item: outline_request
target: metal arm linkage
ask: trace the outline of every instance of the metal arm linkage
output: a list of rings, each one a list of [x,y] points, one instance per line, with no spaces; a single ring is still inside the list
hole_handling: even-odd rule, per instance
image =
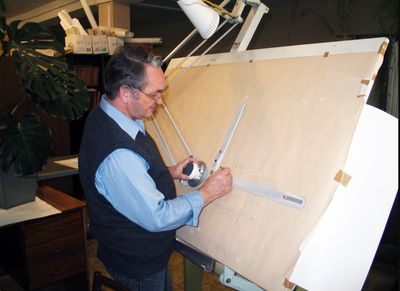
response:
[[[244,291],[261,291],[265,290],[261,288],[257,285],[238,275],[232,270],[224,265],[224,271],[220,274],[219,279],[219,280],[222,284],[237,290]]]

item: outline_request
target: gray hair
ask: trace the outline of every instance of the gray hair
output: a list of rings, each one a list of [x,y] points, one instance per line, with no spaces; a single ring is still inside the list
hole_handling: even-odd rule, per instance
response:
[[[141,90],[146,86],[146,81],[147,77],[145,71],[145,66],[150,65],[154,67],[161,67],[162,61],[161,57],[148,52],[143,47],[134,47],[125,45],[118,48],[108,62],[105,71],[105,85],[104,83],[105,92],[109,99],[114,99],[118,94],[120,87],[125,86]]]

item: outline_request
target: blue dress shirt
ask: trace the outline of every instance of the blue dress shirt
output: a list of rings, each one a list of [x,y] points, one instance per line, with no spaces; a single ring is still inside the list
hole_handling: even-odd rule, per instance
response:
[[[148,163],[139,155],[128,149],[117,149],[110,154],[100,165],[96,172],[95,183],[97,189],[111,204],[116,210],[132,221],[149,231],[154,232],[170,230],[176,229],[184,225],[197,226],[200,213],[204,205],[203,199],[199,191],[196,191],[181,195],[172,200],[166,200],[163,194],[157,190],[155,183],[147,171],[149,167]],[[103,111],[109,116],[130,136],[135,139],[139,130],[145,134],[144,123],[139,119],[134,121],[109,104],[105,96],[103,96],[100,105]]]

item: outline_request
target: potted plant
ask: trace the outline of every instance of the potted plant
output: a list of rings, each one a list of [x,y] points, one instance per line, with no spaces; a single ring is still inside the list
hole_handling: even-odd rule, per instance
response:
[[[82,79],[74,72],[69,70],[65,60],[63,47],[49,30],[36,23],[27,23],[23,24],[19,21],[15,21],[9,24],[6,23],[4,0],[0,0],[0,67],[6,62],[12,60],[16,74],[20,80],[20,96],[6,96],[6,100],[0,100],[0,208],[7,208],[34,200],[36,188],[36,174],[46,162],[51,153],[53,140],[50,129],[43,125],[38,115],[32,112],[22,114],[17,110],[27,102],[32,102],[39,110],[53,117],[66,120],[71,120],[80,118],[88,108],[89,94]],[[26,187],[32,188],[30,197],[26,198],[21,194],[29,192]],[[21,193],[10,193],[11,190],[23,191]],[[10,194],[11,198],[5,198],[1,196]],[[28,187],[22,186],[22,182],[28,183]]]

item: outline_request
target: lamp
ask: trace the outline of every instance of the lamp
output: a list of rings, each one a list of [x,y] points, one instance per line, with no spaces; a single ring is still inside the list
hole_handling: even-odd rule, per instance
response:
[[[191,68],[194,63],[211,49],[243,20],[240,16],[245,5],[251,5],[252,9],[246,19],[246,22],[234,44],[236,46],[242,44],[242,40],[245,39],[243,47],[239,47],[234,50],[245,50],[263,14],[266,13],[268,8],[258,0],[237,0],[234,11],[230,12],[222,8],[231,0],[224,0],[219,6],[214,4],[208,0],[177,0],[178,4],[195,27],[195,29],[175,48],[164,59],[162,63],[164,65],[199,31],[204,40],[172,69],[166,77],[169,79],[169,87]],[[215,32],[227,22],[234,24],[208,48],[200,55],[188,66],[180,72],[178,76],[171,80],[171,75],[175,73],[187,59],[195,53]],[[198,164],[189,163],[185,168],[183,173],[187,174],[190,178],[186,185],[197,187],[207,178],[207,168],[204,162],[199,161]],[[162,107],[163,107],[174,128],[187,152],[189,156],[194,156],[164,102]],[[152,118],[153,123],[157,133],[168,154],[170,162],[174,164],[176,163],[172,154],[155,119],[156,118]],[[219,16],[225,17],[225,21],[219,26]]]
[[[177,0],[177,2],[180,7],[184,12],[191,22],[199,32],[203,39],[207,39],[213,35],[217,28],[219,23],[219,14],[210,7],[200,0]]]

